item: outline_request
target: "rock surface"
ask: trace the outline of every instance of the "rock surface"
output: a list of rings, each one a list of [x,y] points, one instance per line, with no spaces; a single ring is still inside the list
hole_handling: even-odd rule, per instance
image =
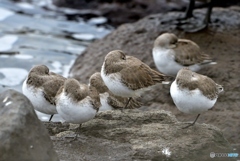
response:
[[[92,161],[96,160],[100,161],[113,160],[117,161],[146,160],[173,161],[182,160],[186,161],[219,160],[228,160],[228,158],[210,158],[210,152],[223,152],[232,151],[230,145],[223,136],[221,131],[217,128],[215,126],[203,124],[201,125],[197,123],[196,126],[186,129],[181,129],[188,124],[178,122],[175,117],[170,112],[162,111],[162,110],[142,112],[138,110],[127,110],[123,113],[117,110],[99,113],[96,118],[83,124],[78,139],[74,141],[67,137],[73,133],[66,128],[66,131],[59,133],[52,137],[55,148],[61,160],[75,161],[76,160],[87,160]],[[45,125],[51,130],[51,122]]]
[[[28,99],[23,95],[13,90],[7,90],[0,95],[0,161],[14,161],[18,160],[25,161],[31,161],[35,160],[42,161],[58,161],[58,157],[56,153],[53,149],[53,145],[48,134],[47,130],[37,117],[32,105]]]
[[[239,77],[240,73],[239,67],[240,57],[240,50],[239,46],[240,38],[240,7],[232,7],[230,8],[214,8],[211,18],[212,18],[212,22],[207,30],[195,33],[187,33],[180,30],[177,30],[175,25],[167,24],[168,23],[162,24],[162,21],[173,19],[179,16],[178,13],[172,12],[164,14],[151,15],[135,23],[129,24],[125,24],[121,26],[101,40],[96,41],[89,46],[76,60],[70,71],[70,77],[74,77],[84,83],[88,83],[89,77],[94,73],[101,70],[101,66],[104,60],[105,55],[112,50],[120,49],[140,59],[151,67],[156,69],[153,61],[151,52],[155,38],[160,34],[164,32],[172,32],[182,38],[190,39],[196,42],[202,49],[206,53],[215,58],[218,63],[217,65],[201,70],[200,73],[207,75],[212,78],[215,82],[224,86],[225,92],[219,96],[218,102],[212,110],[200,116],[198,123],[206,123],[215,125],[221,129],[228,140],[232,143],[240,143],[240,124],[239,120],[240,116],[239,108],[240,104],[240,81]],[[175,107],[169,94],[169,86],[158,86],[157,89],[153,90],[145,95],[142,99],[143,102],[149,105],[153,103],[160,104],[157,106],[151,106],[147,108],[141,108],[144,110],[150,110],[154,108],[169,110],[175,114],[179,120],[184,121],[194,120],[196,116],[188,115],[179,112],[176,107]],[[194,14],[198,17],[200,22],[204,18],[205,10],[195,10]]]

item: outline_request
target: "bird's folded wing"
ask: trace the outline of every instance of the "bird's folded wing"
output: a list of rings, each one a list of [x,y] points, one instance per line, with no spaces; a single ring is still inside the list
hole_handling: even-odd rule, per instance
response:
[[[174,48],[175,54],[175,61],[184,66],[187,66],[199,63],[206,63],[206,61],[212,62],[212,61],[209,55],[205,54],[202,53],[198,45],[191,41],[179,39],[178,43],[176,48]]]
[[[158,72],[153,70],[149,67],[143,63],[141,65],[131,66],[127,67],[120,71],[121,76],[121,80],[123,84],[124,84],[129,88],[133,90],[135,90],[148,87],[157,84],[155,83],[160,83],[165,80],[165,78],[166,76]]]

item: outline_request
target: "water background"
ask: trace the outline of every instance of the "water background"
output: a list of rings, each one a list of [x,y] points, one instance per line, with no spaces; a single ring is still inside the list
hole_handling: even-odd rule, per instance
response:
[[[102,38],[112,30],[111,26],[106,25],[107,18],[103,17],[92,17],[91,19],[85,20],[80,17],[71,21],[68,20],[68,16],[71,15],[78,14],[79,10],[55,7],[50,0],[34,0],[30,2],[18,2],[18,3],[8,0],[1,0],[0,3],[0,93],[7,89],[14,89],[21,92],[22,83],[27,76],[29,70],[35,65],[44,64],[48,66],[51,71],[67,77],[70,68],[77,56],[81,54],[85,49],[93,40]],[[46,121],[49,119],[49,115],[47,115],[37,112],[38,115],[41,120]],[[54,115],[52,121],[63,121],[58,115]]]

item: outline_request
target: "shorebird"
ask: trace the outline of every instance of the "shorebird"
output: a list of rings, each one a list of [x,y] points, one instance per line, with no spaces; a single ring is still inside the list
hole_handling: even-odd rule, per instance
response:
[[[128,101],[128,98],[115,95],[109,90],[102,79],[101,74],[100,72],[96,72],[90,77],[89,82],[90,86],[91,86],[95,87],[98,91],[100,96],[101,105],[99,109],[99,111],[103,111],[117,109],[123,109]],[[130,109],[132,109],[137,108],[141,106],[141,103],[136,100],[134,98],[129,102],[128,107]]]
[[[223,91],[223,87],[221,85],[217,84],[210,78],[206,76],[193,72],[189,69],[188,68],[184,68],[179,71],[175,80],[171,85],[170,92],[172,98],[175,104],[180,111],[189,114],[198,114],[194,122],[183,128],[187,128],[194,125],[201,113],[205,112],[212,108],[216,102],[219,94]]]
[[[58,113],[65,121],[70,123],[79,124],[79,126],[77,129],[75,139],[81,127],[81,124],[90,120],[94,118],[99,109],[101,105],[99,95],[95,87],[84,85],[86,84],[80,84],[76,79],[70,78],[64,82],[64,84],[59,90],[56,96],[56,108]]]
[[[115,95],[123,97],[128,97],[129,99],[125,107],[126,108],[131,100],[133,98],[138,97],[145,91],[150,89],[150,88],[158,83],[164,83],[168,77],[152,69],[147,65],[138,59],[132,56],[127,56],[123,51],[119,50],[115,50],[110,52],[105,56],[105,58],[104,63],[103,63],[101,71],[101,76],[104,82],[110,91]]]
[[[24,82],[22,87],[22,91],[25,96],[30,100],[33,105],[34,109],[38,111],[46,114],[50,114],[51,116],[49,120],[50,122],[54,114],[57,114],[57,112],[55,104],[55,96],[60,87],[62,86],[66,78],[62,76],[52,72],[50,72],[48,67],[44,65],[37,65],[32,68],[29,73],[28,76]]]
[[[210,56],[202,52],[199,46],[194,42],[190,40],[184,39],[179,39],[175,34],[171,33],[164,33],[159,36],[155,40],[152,52],[154,61],[156,66],[159,71],[167,75],[173,76],[177,76],[178,71],[184,67],[187,67],[191,69],[189,70],[196,71],[194,72],[199,71],[202,67],[213,64],[216,64],[216,62],[213,62]]]

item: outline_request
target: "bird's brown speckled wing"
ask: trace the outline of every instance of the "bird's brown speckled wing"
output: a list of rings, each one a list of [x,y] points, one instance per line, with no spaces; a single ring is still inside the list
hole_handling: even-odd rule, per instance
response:
[[[202,93],[203,95],[212,100],[213,99],[217,98],[219,93],[218,87],[216,83],[210,78],[206,76],[195,73],[196,80],[187,82],[187,83],[179,79],[179,81],[177,78],[177,82],[180,88],[186,88],[190,90],[190,91],[192,90],[199,89]]]
[[[210,78],[206,76],[200,75],[202,80],[204,81],[198,81],[198,88],[202,91],[203,95],[204,95],[208,98],[212,100],[213,99],[217,98],[219,93],[218,90],[217,84]]]
[[[148,87],[157,84],[155,83],[160,83],[165,80],[166,80],[166,76],[165,75],[153,70],[149,67],[143,63],[140,65],[133,65],[123,69],[120,72],[122,80],[122,84],[123,83],[129,88],[133,90],[135,90]]]
[[[91,86],[89,86],[89,95],[91,98],[92,103],[94,108],[98,111],[101,105],[99,93],[95,87]]]
[[[177,46],[174,50],[176,54],[175,55],[175,61],[184,66],[187,66],[192,65],[198,63],[208,63],[212,62],[212,61],[209,55],[205,54],[203,54],[200,50],[199,46],[193,42],[188,40],[180,39],[178,40]]]
[[[61,86],[62,87],[64,83],[64,80],[53,79],[51,80],[50,80],[44,83],[42,86],[45,99],[49,101],[51,104],[55,104],[55,97],[57,93]]]

